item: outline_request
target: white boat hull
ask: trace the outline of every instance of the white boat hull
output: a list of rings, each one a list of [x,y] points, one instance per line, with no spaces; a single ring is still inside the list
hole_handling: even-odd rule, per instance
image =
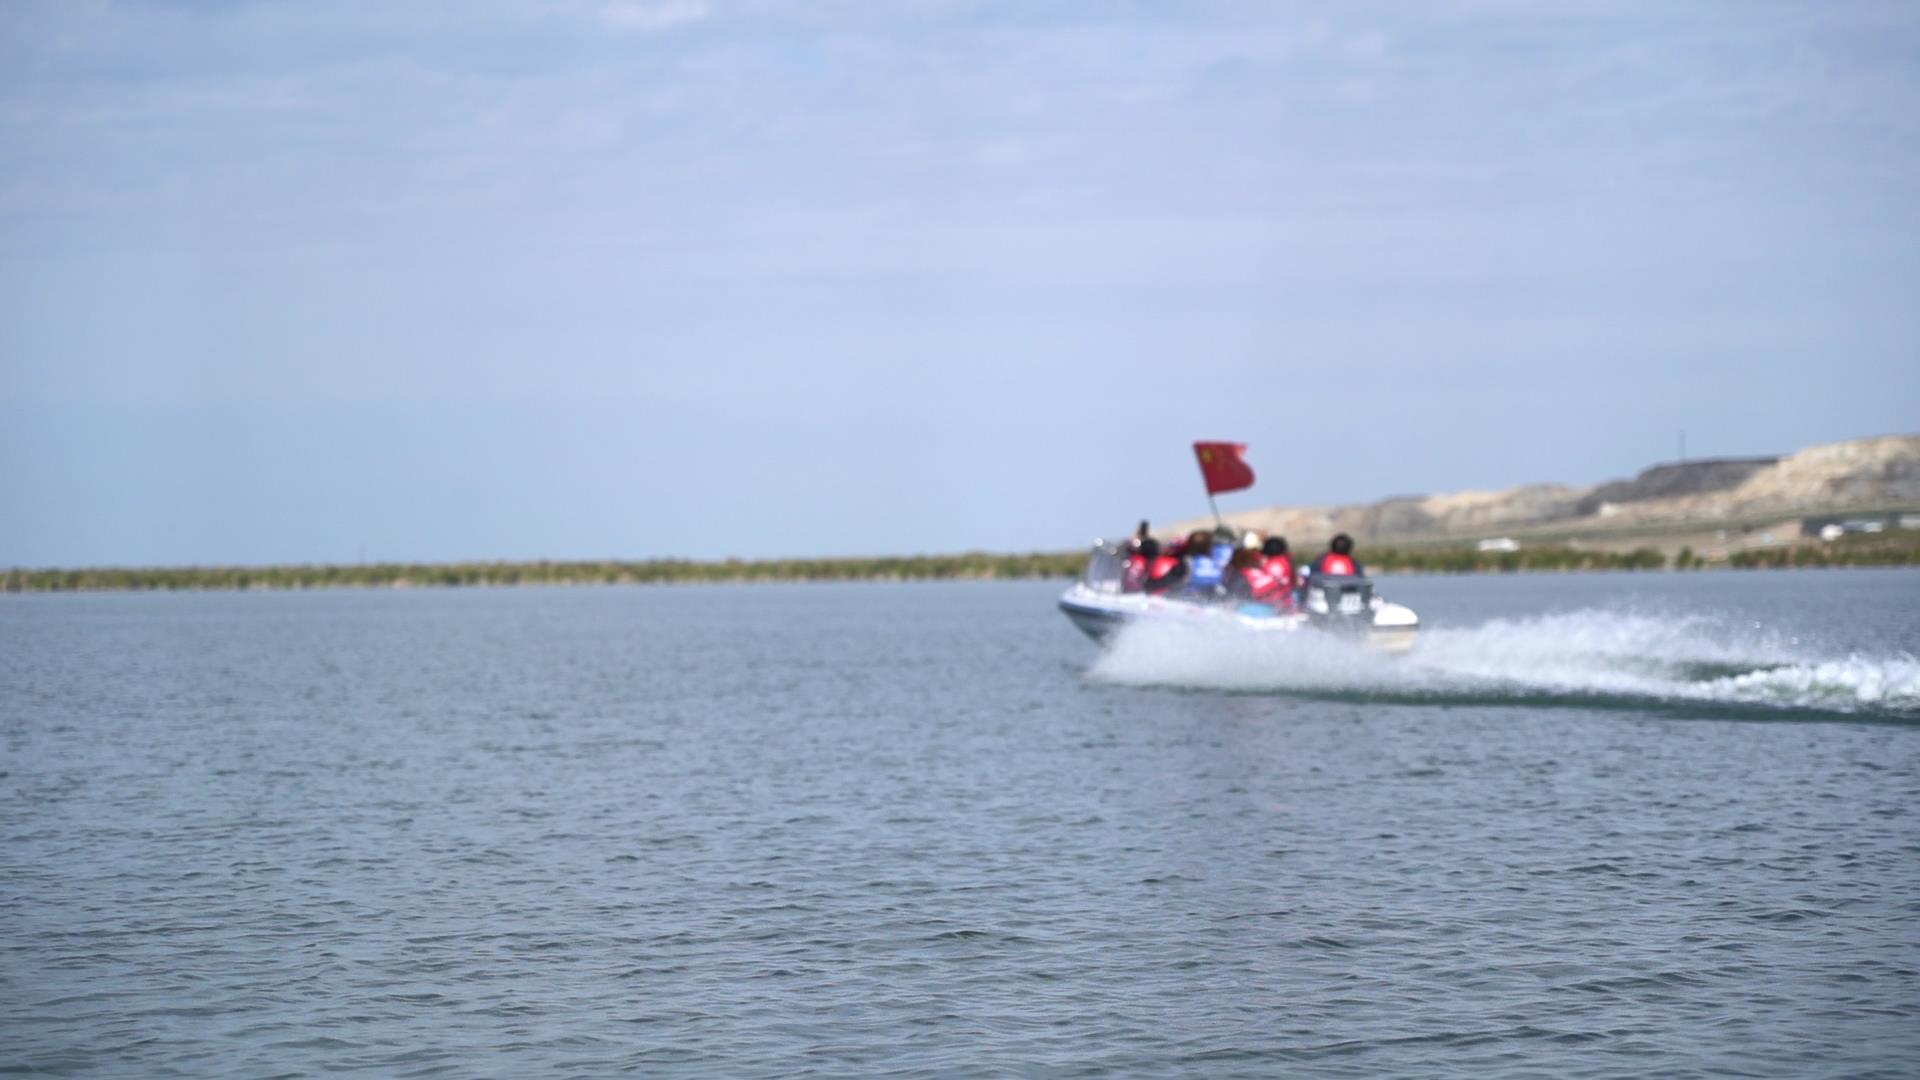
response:
[[[1103,641],[1125,626],[1144,621],[1203,626],[1228,626],[1248,633],[1277,634],[1320,632],[1352,637],[1371,647],[1396,654],[1412,647],[1420,625],[1416,614],[1404,606],[1381,600],[1362,616],[1330,619],[1299,612],[1278,612],[1259,604],[1207,603],[1143,594],[1111,591],[1081,582],[1066,590],[1058,605],[1075,625],[1095,641]]]

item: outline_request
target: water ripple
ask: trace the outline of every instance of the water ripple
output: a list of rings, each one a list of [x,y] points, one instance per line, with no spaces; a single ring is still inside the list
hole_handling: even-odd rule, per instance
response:
[[[1720,713],[1673,715],[1626,696],[1570,711],[1554,703],[1144,690],[1082,678],[1091,657],[1029,585],[744,590],[10,598],[0,608],[0,651],[33,694],[16,697],[0,721],[6,764],[0,779],[0,1069],[22,1075],[605,1075],[622,1071],[723,1076],[1554,1076],[1899,1075],[1920,1059],[1919,729],[1894,725],[1721,722]]]

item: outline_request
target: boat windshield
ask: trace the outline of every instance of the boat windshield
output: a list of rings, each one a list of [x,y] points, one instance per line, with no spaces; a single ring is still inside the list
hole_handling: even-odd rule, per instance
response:
[[[1117,592],[1122,590],[1126,564],[1126,557],[1122,546],[1101,541],[1094,545],[1082,577],[1083,582],[1090,587],[1102,591]]]

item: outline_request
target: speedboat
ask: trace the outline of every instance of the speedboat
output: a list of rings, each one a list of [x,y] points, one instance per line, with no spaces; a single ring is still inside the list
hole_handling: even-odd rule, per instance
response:
[[[1280,609],[1271,605],[1168,594],[1151,594],[1123,591],[1127,550],[1122,544],[1096,543],[1081,579],[1063,593],[1058,606],[1078,628],[1097,641],[1104,641],[1123,627],[1142,622],[1224,627],[1258,634],[1316,632],[1338,635],[1386,652],[1400,653],[1410,649],[1418,632],[1419,620],[1413,610],[1375,595],[1371,580],[1357,576],[1318,575],[1310,577],[1298,609]]]

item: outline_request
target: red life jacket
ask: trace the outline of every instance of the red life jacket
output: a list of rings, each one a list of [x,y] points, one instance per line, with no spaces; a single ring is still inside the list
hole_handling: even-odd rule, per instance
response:
[[[1316,573],[1326,575],[1351,576],[1356,572],[1352,559],[1347,556],[1330,552],[1321,556]]]
[[[1267,558],[1262,564],[1261,568],[1279,580],[1283,588],[1292,589],[1296,583],[1296,577],[1290,554],[1279,554]]]
[[[1253,600],[1264,603],[1273,603],[1288,590],[1286,584],[1261,566],[1244,567],[1240,572],[1250,591]]]
[[[1137,552],[1127,558],[1122,580],[1122,591],[1127,592],[1137,592],[1143,590],[1148,574],[1148,563],[1145,557]]]
[[[1143,586],[1145,590],[1151,593],[1160,593],[1170,587],[1170,583],[1164,580],[1168,575],[1184,568],[1180,557],[1163,554],[1155,559],[1148,570],[1147,578]]]

